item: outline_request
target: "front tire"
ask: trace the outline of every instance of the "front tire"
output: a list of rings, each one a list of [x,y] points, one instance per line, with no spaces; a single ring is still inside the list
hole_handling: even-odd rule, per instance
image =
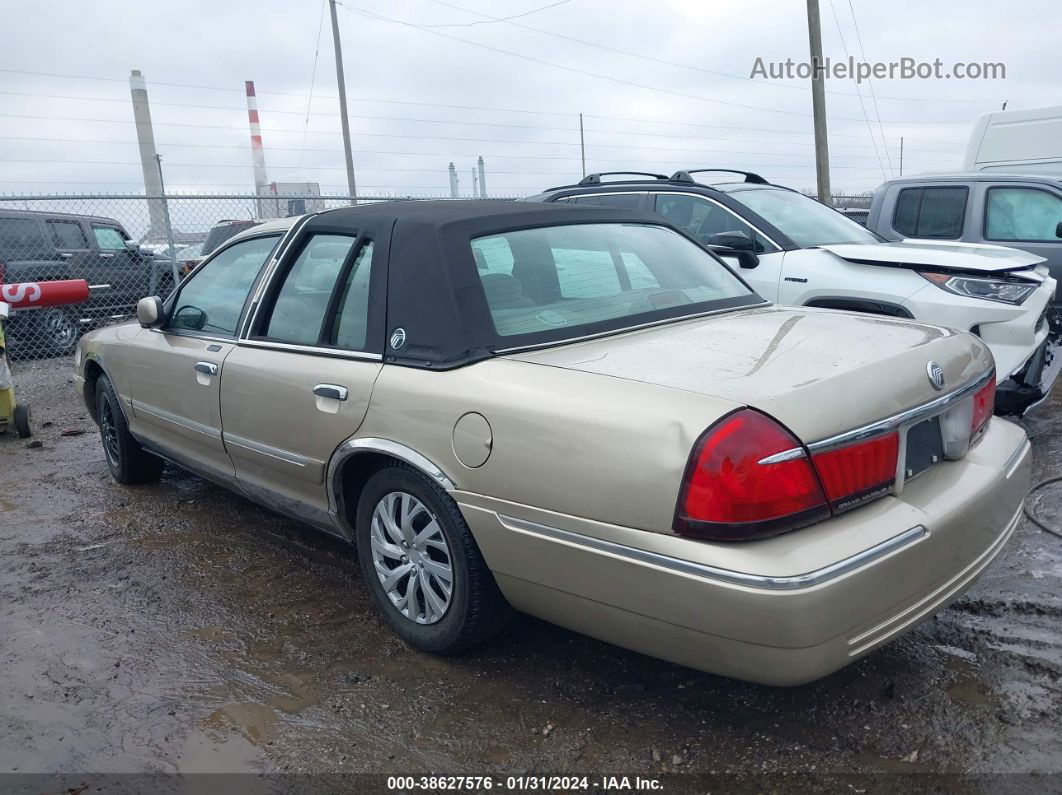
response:
[[[123,485],[134,485],[158,481],[161,475],[163,464],[162,460],[146,451],[129,432],[125,417],[120,407],[118,396],[110,380],[105,376],[101,376],[97,384],[96,394],[97,416],[106,463],[113,478]]]
[[[453,654],[488,638],[500,630],[512,614],[454,501],[441,489],[408,465],[396,464],[384,467],[371,477],[362,491],[356,515],[356,541],[363,577],[386,621],[399,637],[416,648],[440,654]]]

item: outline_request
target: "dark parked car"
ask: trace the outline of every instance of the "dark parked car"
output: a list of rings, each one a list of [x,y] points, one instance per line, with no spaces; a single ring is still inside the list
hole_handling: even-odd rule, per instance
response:
[[[0,210],[0,283],[10,283],[85,278],[93,289],[89,302],[73,306],[26,310],[14,313],[8,328],[8,347],[14,356],[62,355],[72,353],[82,331],[114,317],[131,315],[139,298],[172,290],[173,278],[169,263],[138,247],[120,223],[113,218],[46,212]]]

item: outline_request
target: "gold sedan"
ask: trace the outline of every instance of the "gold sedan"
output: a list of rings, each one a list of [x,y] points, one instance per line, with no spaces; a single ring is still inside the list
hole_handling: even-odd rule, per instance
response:
[[[1002,549],[1017,523],[1029,476],[1029,445],[1022,429],[993,415],[993,362],[987,347],[971,334],[892,318],[771,306],[714,256],[657,215],[628,210],[501,202],[406,202],[347,208],[259,225],[235,237],[198,266],[167,301],[144,298],[136,322],[95,331],[80,340],[76,383],[99,426],[107,465],[122,484],[154,480],[168,460],[356,545],[364,575],[388,624],[413,647],[454,653],[496,632],[516,609],[619,645],[700,669],[760,682],[791,685],[821,677],[889,641],[955,600]]]

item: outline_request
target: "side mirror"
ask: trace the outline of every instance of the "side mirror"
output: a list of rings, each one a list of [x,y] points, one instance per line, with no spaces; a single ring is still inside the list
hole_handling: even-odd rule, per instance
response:
[[[1055,236],[1058,238],[1062,238],[1062,220],[1056,225]]]
[[[137,319],[141,326],[145,328],[153,327],[158,325],[163,321],[165,312],[162,300],[157,296],[151,296],[140,299],[136,308],[136,313]]]
[[[736,251],[747,251],[755,253],[756,247],[755,241],[747,235],[742,232],[724,232],[710,235],[705,242],[707,246],[729,249]]]
[[[752,251],[737,251],[736,256],[739,267],[743,269],[751,269],[755,268],[759,265],[760,261],[756,253]]]

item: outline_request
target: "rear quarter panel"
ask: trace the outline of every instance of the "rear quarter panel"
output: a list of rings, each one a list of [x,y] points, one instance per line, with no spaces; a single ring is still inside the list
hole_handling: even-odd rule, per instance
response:
[[[670,533],[681,478],[695,440],[710,424],[739,406],[732,401],[627,380],[518,361],[495,359],[444,372],[385,365],[374,389],[369,410],[358,436],[385,438],[407,445],[430,459],[448,475],[459,490],[633,528]],[[452,433],[458,420],[469,411],[486,417],[492,433],[491,454],[480,467],[468,467],[457,458]]]

